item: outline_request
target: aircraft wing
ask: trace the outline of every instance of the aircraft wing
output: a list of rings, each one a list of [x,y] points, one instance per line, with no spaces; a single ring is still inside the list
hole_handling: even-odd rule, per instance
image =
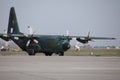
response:
[[[115,38],[101,37],[90,37],[89,34],[86,38],[86,36],[66,36],[69,37],[69,40],[75,39],[80,42],[84,44],[90,42],[88,41],[99,40],[114,40]],[[0,34],[0,38],[5,39],[3,40],[9,41],[11,37],[18,37],[25,38],[23,37],[32,38],[37,38],[39,36],[37,35],[29,35],[25,34],[21,33],[23,34]],[[59,34],[58,36],[60,36]]]
[[[37,38],[39,36],[35,35],[29,35],[21,33],[22,34],[10,34],[0,33],[0,38],[2,38],[4,40],[8,41],[13,37],[26,38],[24,37],[31,38]]]
[[[0,34],[0,38],[2,38],[4,40],[9,41],[9,36],[7,34],[1,33]]]
[[[114,40],[115,38],[102,37],[94,37],[86,36],[88,37],[84,36],[70,36],[71,39],[75,39],[74,38],[78,41],[82,43],[88,43],[89,41],[98,40]]]
[[[20,33],[22,34],[6,34],[2,33],[4,34],[0,33],[0,37],[29,37],[27,38],[33,37],[37,37],[37,35],[31,35]]]

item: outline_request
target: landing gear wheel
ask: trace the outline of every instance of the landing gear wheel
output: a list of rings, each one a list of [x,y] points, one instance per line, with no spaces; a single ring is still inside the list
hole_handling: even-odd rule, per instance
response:
[[[64,56],[64,52],[59,52],[59,56]]]
[[[45,56],[52,56],[52,53],[51,52],[47,52],[46,51]]]
[[[33,49],[28,49],[27,51],[30,56],[35,56],[35,53]]]

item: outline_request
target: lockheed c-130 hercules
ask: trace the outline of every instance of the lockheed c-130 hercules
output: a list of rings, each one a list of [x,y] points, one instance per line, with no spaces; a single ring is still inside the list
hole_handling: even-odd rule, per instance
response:
[[[60,56],[64,56],[64,52],[68,50],[70,47],[70,40],[72,40],[74,38],[78,41],[84,44],[95,39],[99,39],[102,40],[100,39],[110,40],[114,40],[115,38],[99,37],[90,37],[89,35],[85,37],[86,36],[73,36],[65,35],[67,36],[61,35],[35,35],[33,34],[29,35],[31,34],[26,35],[21,32],[20,32],[18,24],[16,15],[14,7],[11,7],[10,12],[8,24],[8,29],[6,34],[4,33],[0,33],[0,38],[1,38],[6,41],[12,40],[15,43],[24,51],[25,51],[30,55],[35,55],[37,53],[41,52],[45,54],[46,56],[50,56],[54,53],[58,54]]]

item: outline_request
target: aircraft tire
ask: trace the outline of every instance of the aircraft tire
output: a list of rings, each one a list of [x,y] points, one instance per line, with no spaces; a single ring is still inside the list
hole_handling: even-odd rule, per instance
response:
[[[60,52],[59,55],[60,56],[64,56],[64,52]]]
[[[29,49],[28,51],[27,49],[28,54],[31,56],[35,56],[35,53],[33,49]]]
[[[52,56],[52,53],[51,52],[47,52],[46,51],[45,56]]]

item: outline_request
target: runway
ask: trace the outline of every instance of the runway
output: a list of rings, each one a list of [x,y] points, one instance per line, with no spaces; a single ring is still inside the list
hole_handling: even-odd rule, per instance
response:
[[[120,80],[120,57],[80,57],[66,56],[62,57],[56,56],[49,57],[41,56],[33,56],[35,57],[27,56],[0,56],[0,80]]]

